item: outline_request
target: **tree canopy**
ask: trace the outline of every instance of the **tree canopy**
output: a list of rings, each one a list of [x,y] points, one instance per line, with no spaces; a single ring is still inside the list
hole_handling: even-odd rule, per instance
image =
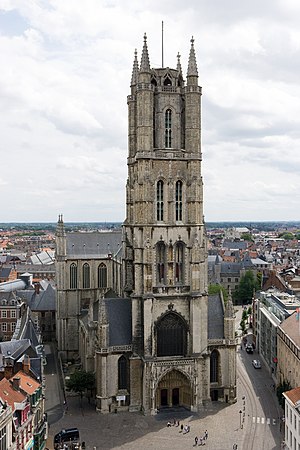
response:
[[[213,295],[218,294],[221,292],[222,292],[224,301],[225,303],[227,302],[228,294],[228,293],[224,287],[218,284],[210,284],[208,288],[208,291],[209,295]]]
[[[260,288],[259,283],[259,282],[257,278],[251,270],[249,270],[241,277],[240,282],[234,293],[234,300],[238,303],[244,304],[251,303],[253,295],[253,292]]]
[[[70,379],[66,380],[66,387],[68,391],[72,391],[76,393],[79,393],[81,398],[82,398],[83,392],[86,390],[90,390],[94,388],[95,384],[95,377],[94,373],[81,370],[76,371],[70,375]]]

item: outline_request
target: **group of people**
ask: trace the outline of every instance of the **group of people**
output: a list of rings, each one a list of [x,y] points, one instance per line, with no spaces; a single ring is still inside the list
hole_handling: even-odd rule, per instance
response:
[[[176,426],[176,427],[180,427],[179,433],[181,433],[185,434],[190,432],[190,425],[186,424],[187,425],[181,424],[180,425],[180,421],[174,418],[173,421],[168,421],[167,423],[167,427]],[[196,436],[194,440],[194,447],[196,446],[200,446],[205,445],[208,438],[208,432],[206,429],[204,433],[201,437]]]
[[[198,436],[195,437],[195,441],[194,446],[200,446],[205,445],[208,438],[208,432],[209,431],[205,430],[204,435],[198,438]]]

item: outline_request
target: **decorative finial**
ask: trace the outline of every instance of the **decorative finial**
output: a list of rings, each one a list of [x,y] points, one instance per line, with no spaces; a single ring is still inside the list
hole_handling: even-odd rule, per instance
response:
[[[142,53],[141,63],[140,68],[140,72],[150,72],[150,65],[148,52],[147,43],[147,36],[145,32],[144,37],[144,43]]]
[[[177,69],[180,74],[182,74],[181,62],[180,60],[181,56],[179,52],[178,51],[177,58]]]
[[[194,47],[194,39],[192,35],[191,43],[191,47],[189,56],[188,67],[187,76],[194,76],[198,77],[198,73],[196,59]]]
[[[139,68],[137,56],[137,49],[135,49],[134,56],[133,68],[132,72],[131,85],[132,86],[137,84],[138,74]]]

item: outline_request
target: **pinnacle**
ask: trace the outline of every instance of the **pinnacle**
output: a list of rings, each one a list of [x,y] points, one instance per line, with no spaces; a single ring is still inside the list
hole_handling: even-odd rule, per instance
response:
[[[141,72],[149,72],[150,70],[150,64],[148,52],[147,41],[147,37],[145,32],[144,37],[144,43],[142,53],[142,55],[140,69]]]
[[[177,69],[180,74],[182,74],[182,70],[180,58],[181,56],[179,52],[178,51],[177,58]]]
[[[194,45],[194,39],[192,36],[191,43],[191,47],[189,56],[188,67],[187,76],[197,76],[198,78],[198,72],[196,59]]]
[[[131,86],[135,85],[137,82],[137,80],[139,68],[137,56],[137,51],[135,48],[133,68],[132,72],[131,85]]]

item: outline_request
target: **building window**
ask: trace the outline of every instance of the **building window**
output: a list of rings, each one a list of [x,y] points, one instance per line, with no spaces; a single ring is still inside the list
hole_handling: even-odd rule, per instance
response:
[[[73,262],[70,266],[70,289],[77,289],[77,265],[74,263]]]
[[[218,374],[219,356],[217,350],[213,350],[210,357],[210,382],[218,382]]]
[[[1,313],[1,317],[3,318],[7,318],[7,310],[2,310]]]
[[[165,315],[157,324],[157,356],[182,356],[186,355],[187,349],[187,328],[184,320],[177,314],[170,312]]]
[[[184,280],[183,272],[184,264],[184,243],[180,242],[176,244],[175,251],[175,283],[183,284]]]
[[[90,267],[88,263],[84,263],[83,268],[83,288],[85,289],[90,288]]]
[[[157,244],[157,280],[159,284],[164,284],[165,282],[165,267],[166,249],[165,245],[162,241]]]
[[[12,322],[11,325],[11,331],[14,332],[16,328],[16,322]]]
[[[107,268],[105,264],[103,263],[101,263],[98,267],[98,288],[106,288],[107,286]]]
[[[128,385],[128,365],[126,357],[123,354],[118,360],[118,389],[127,389]]]
[[[16,318],[16,310],[11,310],[10,317],[12,318]]]
[[[171,109],[167,109],[165,113],[165,148],[171,148],[172,144],[172,128],[171,130],[172,124],[172,113]]]
[[[176,217],[176,221],[182,221],[182,180],[181,182],[180,180],[176,182],[176,191],[175,195],[176,195],[175,201]]]
[[[3,322],[1,327],[3,332],[6,332],[7,330],[7,323],[5,322]]]
[[[9,442],[7,442],[7,437],[6,439],[7,433],[6,426],[4,426],[0,431],[0,450],[7,450]]]
[[[159,221],[163,221],[164,217],[163,216],[164,204],[164,200],[163,196],[164,192],[164,184],[162,180],[159,180],[157,183],[157,220]]]

